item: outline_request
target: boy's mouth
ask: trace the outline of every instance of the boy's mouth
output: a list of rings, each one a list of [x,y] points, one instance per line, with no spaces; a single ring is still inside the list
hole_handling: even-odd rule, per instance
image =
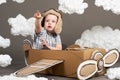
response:
[[[51,28],[51,26],[48,26],[48,28]]]

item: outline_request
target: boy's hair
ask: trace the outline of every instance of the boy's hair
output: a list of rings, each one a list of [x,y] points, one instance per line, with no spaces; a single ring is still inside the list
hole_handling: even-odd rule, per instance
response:
[[[53,9],[51,9],[49,10],[44,12],[42,17],[41,20],[41,26],[44,27],[45,19],[45,18],[48,14],[52,14],[56,16],[57,16],[58,19],[55,27],[54,31],[56,34],[60,34],[62,30],[62,17],[60,13],[60,12],[57,11]]]
[[[41,26],[44,27],[45,22],[45,18],[44,16],[41,22]]]

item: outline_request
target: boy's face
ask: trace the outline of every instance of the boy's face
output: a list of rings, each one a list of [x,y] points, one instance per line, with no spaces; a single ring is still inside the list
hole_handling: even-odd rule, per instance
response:
[[[54,29],[56,25],[57,21],[57,16],[53,15],[54,14],[50,14],[48,15],[47,15],[45,19],[45,23],[44,28],[49,32],[53,32]]]

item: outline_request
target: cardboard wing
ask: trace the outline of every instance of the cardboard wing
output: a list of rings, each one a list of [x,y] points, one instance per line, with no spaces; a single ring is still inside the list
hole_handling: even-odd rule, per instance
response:
[[[39,72],[51,67],[61,63],[64,61],[62,60],[56,60],[46,59],[42,59],[38,61],[27,66],[22,69],[19,70],[15,72],[15,75],[21,77],[19,76],[24,76],[28,75]]]

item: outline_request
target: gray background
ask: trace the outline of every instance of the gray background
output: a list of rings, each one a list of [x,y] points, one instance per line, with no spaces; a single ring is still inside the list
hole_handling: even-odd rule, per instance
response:
[[[9,38],[11,40],[11,44],[10,47],[3,49],[5,48],[0,47],[0,54],[8,54],[13,58],[13,62],[19,61],[23,61],[24,59],[24,53],[22,48],[23,40],[27,38],[30,39],[30,37],[17,36],[13,36],[10,32],[11,26],[9,26],[7,19],[11,17],[15,17],[19,14],[21,14],[27,18],[29,18],[33,16],[34,12],[38,9],[42,12],[49,9],[49,8],[53,8],[57,9],[58,7],[58,0],[25,0],[25,2],[21,4],[16,3],[11,0],[7,0],[7,3],[0,5],[0,35],[4,38]],[[106,26],[111,26],[113,28],[119,28],[120,24],[120,16],[112,13],[111,11],[104,11],[102,7],[98,7],[94,5],[94,0],[85,0],[85,2],[87,2],[89,6],[85,11],[85,13],[81,15],[75,14],[71,14],[73,15],[66,14],[62,12],[63,22],[63,30],[61,34],[62,42],[67,46],[73,44],[74,44],[75,40],[80,38],[82,32],[87,29],[91,29],[92,27],[97,25]]]

